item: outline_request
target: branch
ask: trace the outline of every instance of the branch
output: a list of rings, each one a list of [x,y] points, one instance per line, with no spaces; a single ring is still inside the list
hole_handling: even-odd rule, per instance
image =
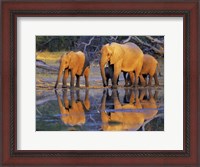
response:
[[[164,117],[164,114],[162,113],[160,114],[159,114],[154,117],[153,118],[146,121],[144,123],[142,126],[142,130],[145,131],[145,125],[147,124],[156,118],[160,117]]]
[[[81,42],[83,43],[80,43],[85,45],[84,48],[84,53],[86,53],[86,49],[88,45],[89,46],[94,38],[96,37],[94,35],[89,41],[89,43]]]
[[[140,43],[141,44],[145,46],[150,47],[150,49],[154,50],[155,52],[161,55],[165,54],[164,53],[164,49],[161,47],[160,46],[160,50],[155,47],[150,45],[150,44],[144,42],[136,36],[133,36],[135,37],[131,37]]]
[[[154,38],[150,36],[146,36],[146,38],[148,38],[152,43],[156,43],[164,45],[164,42],[159,40],[156,38]]]
[[[58,68],[54,66],[47,65],[47,64],[40,60],[36,60],[36,67],[41,68],[47,70],[54,71],[58,71]]]
[[[132,36],[129,36],[127,39],[123,40],[123,43],[125,43],[129,42],[132,38]]]
[[[50,42],[55,39],[58,39],[58,37],[53,37],[51,38],[47,41],[41,44],[38,43],[38,45],[43,46],[49,43]]]
[[[57,100],[56,96],[53,96],[53,95],[49,97],[45,97],[36,101],[36,105],[41,105],[49,101],[53,101]]]
[[[116,41],[118,37],[119,36],[113,37],[115,36],[111,36],[110,39],[112,41]]]
[[[110,42],[110,40],[106,39],[108,38],[103,37],[103,39],[105,39],[109,44]]]
[[[38,109],[36,106],[36,110],[42,117],[42,114]]]

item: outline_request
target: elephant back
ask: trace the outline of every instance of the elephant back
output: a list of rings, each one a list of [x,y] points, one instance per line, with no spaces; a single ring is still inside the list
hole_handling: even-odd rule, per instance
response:
[[[148,65],[152,64],[156,64],[156,66],[158,62],[152,55],[148,54],[144,54],[144,63],[146,63]]]
[[[148,54],[144,54],[143,65],[141,72],[141,74],[147,74],[154,75],[154,73],[155,73],[158,62],[154,57]]]

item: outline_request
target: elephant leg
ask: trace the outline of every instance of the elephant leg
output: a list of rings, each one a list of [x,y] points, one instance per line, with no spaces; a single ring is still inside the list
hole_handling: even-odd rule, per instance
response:
[[[139,62],[135,70],[135,87],[139,86],[138,85],[138,79],[142,69],[143,64],[143,60],[142,62]]]
[[[151,88],[147,91],[149,91],[149,102],[154,103],[155,103],[155,100],[153,95],[152,92]]]
[[[119,77],[118,75],[117,82],[117,86],[119,81]]]
[[[131,94],[129,102],[132,104],[135,102],[135,95],[133,90],[131,88]]]
[[[154,77],[153,75],[155,82],[155,86],[159,86],[159,83],[156,71],[154,75]]]
[[[76,93],[77,101],[81,101],[80,94],[80,90],[78,90],[80,89],[76,90]]]
[[[113,99],[114,103],[114,109],[120,109],[121,108],[121,104],[119,100],[117,89],[113,89],[112,92]]]
[[[128,87],[128,76],[126,77],[127,72],[123,72],[124,79],[125,83],[124,87]]]
[[[75,101],[75,99],[74,92],[75,94],[74,90],[70,90],[70,95],[71,99],[69,103],[69,108],[72,108]]]
[[[74,87],[74,84],[75,74],[74,70],[71,70],[71,79],[70,86],[73,87]]]
[[[90,71],[90,67],[87,67],[84,72],[85,82],[85,86],[88,87],[89,87],[89,77]]]
[[[122,102],[127,103],[128,103],[129,100],[128,99],[129,92],[128,89],[123,89],[125,90],[124,101]]]
[[[85,89],[85,97],[84,104],[86,109],[89,110],[90,109],[90,105],[89,94],[89,89]]]
[[[134,77],[134,73],[133,72],[129,72],[130,82],[131,84],[130,85],[131,87],[134,83],[135,78]]]
[[[109,78],[107,76],[106,80],[107,84],[106,86],[108,86],[109,82]]]
[[[156,90],[154,95],[154,99],[157,100],[158,98],[158,91]]]
[[[67,87],[67,83],[66,85],[67,82],[67,79],[69,75],[69,73],[67,69],[64,71],[63,82],[62,88],[66,88]]]
[[[149,95],[149,99],[153,98],[153,96],[151,88],[149,90],[148,88]]]
[[[144,99],[144,97],[146,94],[145,90],[143,88],[140,93],[139,99],[140,101]]]
[[[54,87],[56,89],[61,77],[63,73],[62,69],[60,68],[62,67],[60,67],[58,75],[57,80]]]
[[[80,76],[78,75],[76,75],[76,87],[80,87]]]
[[[148,86],[151,86],[152,82],[152,77],[153,76],[149,75],[149,81]]]
[[[102,98],[101,99],[101,103],[100,110],[101,112],[105,112],[106,110],[106,90],[104,89]]]
[[[147,85],[148,75],[146,74],[143,76],[145,80],[145,85]]]
[[[139,86],[138,85],[138,81],[139,75],[136,71],[135,74],[135,87]]]
[[[121,71],[121,67],[118,63],[114,65],[114,73],[112,81],[112,88],[117,88],[117,79]]]
[[[137,109],[142,109],[143,108],[139,97],[139,90],[136,90],[135,99],[135,105]]]
[[[146,82],[142,74],[139,76],[140,81],[142,86],[146,86]]]
[[[69,101],[67,97],[67,90],[66,88],[63,92],[63,94],[64,106],[65,108],[69,108]]]
[[[113,71],[110,65],[109,67],[105,67],[105,71],[106,83],[105,82],[104,87],[107,86],[108,86],[109,82],[109,79],[112,79],[113,73]]]

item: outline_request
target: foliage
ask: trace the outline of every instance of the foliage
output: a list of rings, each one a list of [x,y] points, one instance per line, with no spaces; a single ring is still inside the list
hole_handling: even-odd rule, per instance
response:
[[[80,37],[76,36],[36,36],[36,50],[38,51],[42,51],[47,50],[51,52],[56,51],[70,50],[74,48],[74,44],[77,40]]]
[[[153,55],[154,56],[163,56],[164,54],[164,36],[36,36],[36,52],[42,52],[47,50],[51,52],[66,51],[72,50],[76,51],[80,50],[87,54],[90,60],[98,59],[102,45],[109,43],[115,42],[120,43],[133,42],[137,44],[142,49],[144,53],[148,53]]]

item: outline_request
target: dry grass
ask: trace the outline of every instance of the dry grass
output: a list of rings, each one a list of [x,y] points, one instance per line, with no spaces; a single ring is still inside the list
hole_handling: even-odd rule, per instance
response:
[[[43,61],[47,64],[52,65],[58,64],[59,61],[61,56],[65,53],[65,51],[59,52],[53,52],[45,51],[43,52],[36,52],[37,58],[38,60],[42,60]]]
[[[57,73],[52,73],[52,71],[44,70],[45,69],[36,68],[36,81],[37,89],[39,88],[52,89],[52,88],[54,85],[57,77]],[[43,52],[38,52],[36,53],[37,57],[37,60],[42,60],[44,62],[49,65],[56,66],[58,67],[59,66],[59,62],[60,58],[65,52],[53,52],[45,51]]]

